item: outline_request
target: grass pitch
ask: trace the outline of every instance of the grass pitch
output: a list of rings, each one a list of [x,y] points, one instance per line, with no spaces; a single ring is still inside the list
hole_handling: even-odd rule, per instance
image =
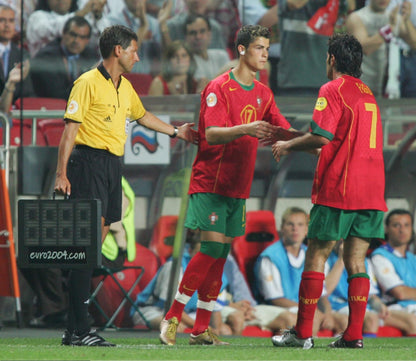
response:
[[[179,335],[176,346],[170,347],[161,345],[156,334],[130,333],[127,338],[124,334],[120,336],[116,332],[103,335],[109,340],[117,344],[116,348],[71,347],[59,345],[59,337],[48,337],[36,338],[36,332],[34,337],[4,337],[0,330],[0,360],[332,360],[416,360],[416,338],[380,338],[364,340],[364,349],[331,349],[326,346],[333,340],[325,338],[315,339],[315,348],[307,350],[273,347],[269,338],[230,337],[224,339],[230,342],[230,346],[189,346],[187,335]]]

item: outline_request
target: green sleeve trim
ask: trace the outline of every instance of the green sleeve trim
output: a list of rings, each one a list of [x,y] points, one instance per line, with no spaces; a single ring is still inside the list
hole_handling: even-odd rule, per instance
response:
[[[333,140],[334,136],[333,134],[321,128],[312,120],[311,123],[311,129],[313,134],[322,136],[330,140],[331,141]]]
[[[352,274],[349,278],[348,276],[348,282],[349,282],[354,278],[365,278],[370,279],[370,278],[367,273],[357,273],[353,275]]]

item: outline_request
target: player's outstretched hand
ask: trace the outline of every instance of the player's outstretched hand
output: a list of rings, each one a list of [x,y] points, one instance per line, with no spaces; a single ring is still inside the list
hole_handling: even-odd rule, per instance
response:
[[[277,127],[265,121],[260,120],[250,123],[246,124],[247,135],[261,139],[269,137],[271,137],[274,132],[274,128],[276,128]]]
[[[288,140],[304,135],[304,132],[301,132],[294,129],[293,128],[289,129],[282,128],[281,126],[273,126],[273,133],[268,137],[261,139],[261,144],[266,146],[271,145],[278,141]]]
[[[184,123],[182,126],[178,127],[178,138],[182,139],[193,144],[197,145],[199,142],[199,136],[198,132],[191,128],[196,124],[194,123]]]
[[[289,151],[285,148],[287,148],[287,141],[276,141],[272,146],[272,151],[274,159],[278,162],[280,161],[281,156],[289,154]]]

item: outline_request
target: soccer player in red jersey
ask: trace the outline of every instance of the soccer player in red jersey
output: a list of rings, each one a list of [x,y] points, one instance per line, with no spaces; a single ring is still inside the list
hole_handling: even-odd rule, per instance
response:
[[[261,26],[247,25],[238,32],[236,45],[239,56],[238,65],[210,82],[202,93],[199,123],[199,141],[198,152],[193,165],[189,191],[190,199],[185,227],[201,230],[201,249],[193,258],[186,269],[172,306],[161,323],[160,331],[160,339],[163,344],[172,345],[176,344],[176,329],[184,308],[194,292],[198,291],[198,298],[196,318],[189,342],[193,345],[206,344],[223,344],[208,327],[212,311],[221,286],[221,280],[223,269],[233,238],[245,234],[245,200],[249,197],[257,151],[258,139],[270,137],[278,126],[292,131],[288,122],[281,114],[275,103],[274,96],[270,89],[255,79],[256,72],[264,68],[267,62],[269,45],[269,30]]]
[[[386,206],[384,198],[385,179],[384,168],[382,127],[379,108],[371,91],[359,78],[361,74],[362,48],[357,39],[351,35],[340,34],[330,37],[326,64],[329,81],[321,87],[314,111],[310,133],[287,141],[278,141],[271,147],[276,160],[292,151],[308,151],[321,148],[319,159],[314,179],[312,194],[313,207],[311,211],[308,236],[309,242],[299,292],[299,306],[296,326],[282,335],[273,337],[272,341],[275,346],[313,348],[312,324],[317,302],[321,295],[324,281],[324,265],[337,240],[344,239],[344,261],[348,274],[349,287],[348,291],[349,313],[348,327],[340,338],[328,346],[338,348],[363,348],[362,329],[369,290],[369,281],[364,261],[370,238],[384,238],[383,217]]]

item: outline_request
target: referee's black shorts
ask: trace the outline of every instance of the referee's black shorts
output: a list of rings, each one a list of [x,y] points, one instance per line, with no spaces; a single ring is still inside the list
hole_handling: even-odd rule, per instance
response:
[[[72,152],[68,162],[67,171],[67,175],[71,185],[71,190],[70,199],[100,199],[102,206],[102,215],[105,220],[105,225],[109,225],[121,219],[122,194],[121,177],[121,157],[115,155],[105,150],[97,149],[82,145],[77,145]]]

